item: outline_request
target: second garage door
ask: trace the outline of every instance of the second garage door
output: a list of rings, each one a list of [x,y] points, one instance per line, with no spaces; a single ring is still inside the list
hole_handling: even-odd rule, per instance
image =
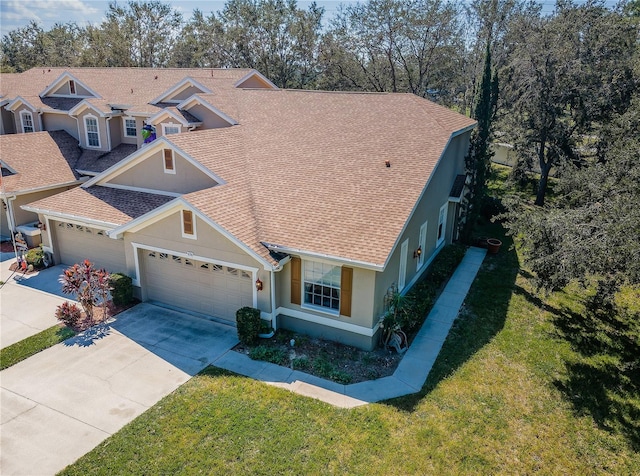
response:
[[[116,240],[109,238],[103,230],[66,222],[54,222],[55,238],[61,263],[68,265],[79,263],[87,259],[94,263],[96,267],[105,269],[110,272],[126,272],[126,261],[123,240]]]
[[[146,293],[146,299],[235,322],[235,314],[238,309],[245,306],[253,306],[252,272],[232,267],[149,250],[141,250],[142,258],[142,286]]]

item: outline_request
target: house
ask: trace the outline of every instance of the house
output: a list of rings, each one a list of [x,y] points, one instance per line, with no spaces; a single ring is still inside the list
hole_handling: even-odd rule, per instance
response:
[[[22,206],[23,210],[35,213],[44,225],[43,244],[57,262],[70,264],[87,258],[108,269],[131,275],[139,298],[233,323],[237,308],[253,305],[271,324],[369,349],[375,347],[387,296],[395,289],[406,292],[444,245],[454,240],[465,181],[464,160],[474,120],[410,94],[358,93],[280,90],[260,81],[261,88],[212,87],[189,72],[192,79],[180,82],[152,99],[156,104],[127,105],[127,114],[166,105],[146,118],[157,125],[176,120],[184,133],[164,134],[146,146],[137,143],[136,150],[75,188]],[[87,109],[100,121],[108,110],[93,100],[81,100],[68,112],[80,118]],[[214,114],[205,119],[204,110]]]
[[[78,185],[89,177],[84,178],[74,169],[82,154],[75,139],[62,130],[54,132],[39,132],[28,135],[22,134],[0,135],[0,156],[1,174],[0,199],[2,210],[0,235],[8,238],[13,230],[21,231],[31,246],[40,243],[40,229],[34,226],[39,222],[37,214],[23,210],[21,205],[65,191]],[[46,167],[41,166],[46,163]]]
[[[231,126],[236,123],[212,105],[209,98],[222,96],[237,88],[277,88],[259,72],[249,69],[164,69],[142,68],[34,68],[22,73],[0,75],[0,141],[3,176],[19,169],[19,174],[5,181],[8,185],[6,190],[0,189],[3,207],[1,236],[7,238],[21,226],[31,227],[37,216],[21,209],[20,205],[57,193],[66,187],[73,186],[105,170],[143,146],[142,127],[147,124],[155,128],[157,138],[168,134]],[[47,139],[46,132],[58,134]],[[20,135],[36,133],[28,138]],[[54,155],[47,154],[50,146]],[[16,185],[19,176],[21,185]]]

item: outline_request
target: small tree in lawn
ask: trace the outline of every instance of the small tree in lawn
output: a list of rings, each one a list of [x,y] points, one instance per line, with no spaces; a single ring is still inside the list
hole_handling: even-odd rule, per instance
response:
[[[62,284],[62,291],[66,294],[74,294],[84,310],[87,322],[93,324],[94,314],[93,309],[101,300],[103,308],[103,316],[106,316],[107,299],[110,291],[109,278],[109,273],[103,269],[96,269],[93,264],[88,260],[84,260],[82,264],[76,264],[66,269],[58,281]]]

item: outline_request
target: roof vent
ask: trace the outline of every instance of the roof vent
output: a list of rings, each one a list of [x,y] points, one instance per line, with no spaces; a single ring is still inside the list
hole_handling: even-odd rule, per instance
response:
[[[385,160],[385,166],[388,168],[390,168],[391,164],[389,160]]]

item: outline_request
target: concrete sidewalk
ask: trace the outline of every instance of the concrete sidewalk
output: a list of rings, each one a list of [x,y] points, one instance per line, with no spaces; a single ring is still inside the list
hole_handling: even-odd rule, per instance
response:
[[[342,408],[350,408],[418,392],[423,386],[455,320],[487,252],[485,249],[472,247],[468,249],[463,259],[434,305],[423,325],[392,376],[348,385],[343,385],[291,369],[266,362],[252,360],[247,356],[231,350],[212,363],[216,366],[307,396],[312,397]]]

